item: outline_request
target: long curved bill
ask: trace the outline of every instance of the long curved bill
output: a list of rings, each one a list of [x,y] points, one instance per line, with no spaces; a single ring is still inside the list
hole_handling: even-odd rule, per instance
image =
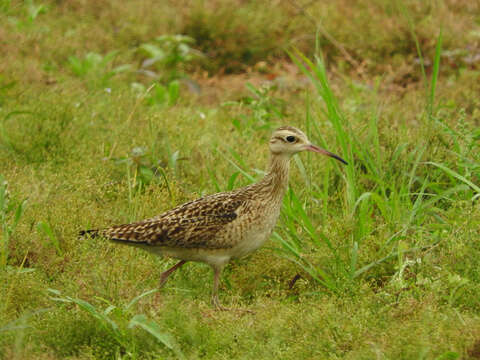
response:
[[[324,149],[312,144],[310,144],[306,146],[306,150],[318,153],[334,158],[339,161],[345,164],[346,165],[348,165],[348,163],[343,159],[339,156]]]

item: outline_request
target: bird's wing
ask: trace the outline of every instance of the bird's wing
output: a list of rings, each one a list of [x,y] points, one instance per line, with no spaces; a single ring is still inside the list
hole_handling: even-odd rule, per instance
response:
[[[112,227],[104,230],[102,235],[112,240],[156,246],[191,248],[218,249],[232,247],[231,243],[224,241],[219,241],[219,234],[226,225],[235,221],[238,216],[238,212],[245,204],[245,199],[240,196],[232,196],[232,193],[218,193],[182,205],[154,218],[140,222]]]

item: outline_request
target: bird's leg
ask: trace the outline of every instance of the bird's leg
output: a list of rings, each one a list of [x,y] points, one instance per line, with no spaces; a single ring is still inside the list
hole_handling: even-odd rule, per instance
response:
[[[220,276],[223,266],[211,266],[213,267],[214,275],[214,279],[212,297],[212,302],[214,306],[217,310],[225,311],[229,309],[222,306],[218,298],[218,290],[220,278]]]
[[[165,284],[168,278],[171,274],[172,273],[183,265],[187,262],[186,260],[182,260],[167,270],[162,273],[160,277],[160,281],[159,288],[163,287]]]
[[[242,313],[249,313],[254,314],[254,311],[249,310],[245,309],[235,309],[223,307],[220,303],[219,299],[218,298],[218,290],[220,279],[220,275],[223,268],[223,266],[212,266],[214,273],[214,280],[212,298],[212,302],[216,310],[225,311],[238,311]]]

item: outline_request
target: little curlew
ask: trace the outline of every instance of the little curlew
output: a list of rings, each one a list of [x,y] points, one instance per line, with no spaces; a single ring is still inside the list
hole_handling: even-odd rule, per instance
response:
[[[222,269],[232,259],[242,257],[258,249],[269,237],[279,216],[283,198],[287,188],[290,158],[295,154],[302,151],[311,151],[329,156],[347,164],[342,158],[311,143],[303,132],[293,127],[285,126],[275,130],[270,138],[269,145],[271,156],[268,170],[264,178],[257,183],[228,192],[216,193],[181,205],[153,218],[130,224],[120,225],[98,230],[81,230],[80,235],[100,236],[119,243],[137,246],[161,256],[168,256],[181,261],[161,274],[160,287],[164,285],[170,275],[188,261],[202,262],[211,266],[214,273],[212,299],[213,304],[217,309],[224,310],[218,299],[218,288]]]

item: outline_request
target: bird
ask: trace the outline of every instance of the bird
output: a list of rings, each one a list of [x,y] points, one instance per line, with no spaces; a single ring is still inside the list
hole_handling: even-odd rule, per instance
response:
[[[261,180],[253,184],[227,192],[221,192],[205,196],[178,206],[155,217],[133,223],[113,226],[101,229],[84,230],[80,232],[79,236],[102,237],[115,242],[139,247],[157,255],[170,257],[179,260],[176,264],[161,274],[159,288],[163,286],[172,273],[189,261],[207,263],[213,270],[212,304],[217,310],[229,310],[221,305],[218,296],[218,291],[222,269],[230,260],[242,257],[260,248],[270,236],[280,214],[283,198],[287,190],[289,173],[289,164],[292,156],[303,151],[310,151],[331,157],[347,165],[346,161],[337,155],[311,143],[302,131],[292,126],[283,126],[276,129],[269,140],[270,160],[266,174]]]

